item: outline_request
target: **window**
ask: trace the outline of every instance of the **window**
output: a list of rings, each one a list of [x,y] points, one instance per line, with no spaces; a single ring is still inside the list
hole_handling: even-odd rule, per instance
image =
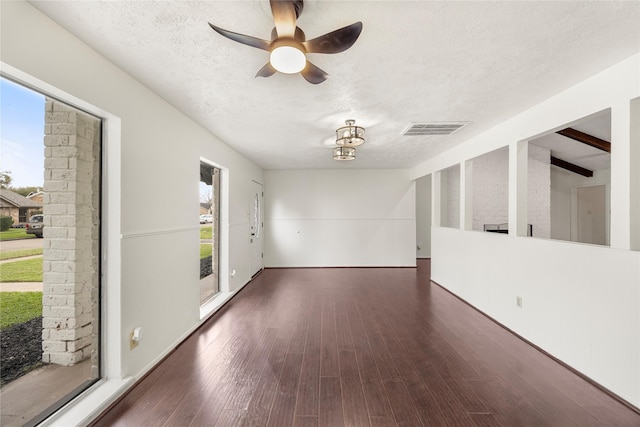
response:
[[[201,305],[207,302],[219,292],[219,237],[220,207],[220,170],[205,161],[200,161],[200,168],[200,285],[201,292],[200,299]]]
[[[2,168],[13,171],[16,177],[28,176],[25,181],[14,181],[12,187],[41,187],[42,239],[33,239],[39,246],[40,255],[28,260],[16,259],[16,263],[26,262],[21,269],[33,274],[39,272],[41,277],[28,292],[17,292],[22,297],[30,292],[37,303],[27,322],[20,321],[3,329],[2,357],[19,358],[14,352],[28,347],[37,357],[37,363],[27,362],[19,367],[2,363],[3,379],[8,369],[22,369],[18,374],[2,382],[1,425],[33,425],[41,421],[95,382],[100,376],[100,268],[101,120],[55,99],[49,98],[2,78],[3,104],[2,108],[3,154],[7,145],[17,150],[26,158],[37,159],[38,172],[25,174],[25,170],[33,167],[19,161],[20,157],[3,157]],[[40,121],[7,120],[5,113],[13,108],[21,108],[33,98],[38,100]],[[18,131],[35,132],[39,138],[22,138],[16,141],[4,139],[11,126],[19,126]],[[3,317],[9,312],[23,311],[22,307],[2,305]],[[10,352],[4,347],[7,340],[13,342]],[[3,264],[3,281],[5,268],[9,264]]]

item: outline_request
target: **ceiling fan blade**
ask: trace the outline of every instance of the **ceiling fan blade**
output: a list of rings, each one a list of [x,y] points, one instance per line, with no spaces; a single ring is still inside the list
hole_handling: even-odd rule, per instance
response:
[[[329,76],[327,73],[307,60],[307,63],[305,67],[301,72],[301,73],[305,80],[312,84],[318,84],[324,82]]]
[[[338,53],[346,50],[352,46],[358,38],[362,30],[362,22],[357,22],[355,23],[302,43],[308,53],[325,53],[329,54],[334,53]]]
[[[257,73],[254,77],[269,77],[276,73],[277,70],[269,63],[271,62],[267,62]]]
[[[296,19],[297,19],[295,6],[293,2],[289,0],[270,0],[271,9],[273,15],[278,37],[280,38],[284,37],[289,38],[293,38],[295,34],[296,24]]]
[[[261,39],[225,30],[210,23],[209,22],[210,27],[219,34],[232,40],[246,45],[268,51],[270,50],[271,42]]]

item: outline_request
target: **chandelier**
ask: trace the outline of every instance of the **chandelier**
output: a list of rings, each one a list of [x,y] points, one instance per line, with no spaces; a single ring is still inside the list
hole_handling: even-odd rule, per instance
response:
[[[333,160],[355,160],[355,147],[362,145],[365,141],[364,136],[365,129],[362,127],[355,125],[355,120],[345,120],[346,126],[341,127],[336,130],[336,145],[338,146],[333,149]]]

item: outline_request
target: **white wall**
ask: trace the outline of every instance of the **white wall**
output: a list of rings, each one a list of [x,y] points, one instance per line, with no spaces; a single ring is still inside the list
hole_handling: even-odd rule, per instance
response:
[[[226,274],[222,279],[223,289],[230,293],[251,279],[248,255],[248,214],[252,191],[251,180],[264,181],[261,170],[144,86],[25,2],[1,2],[1,60],[5,64],[29,75],[103,110],[120,119],[121,131],[118,135],[112,133],[104,148],[107,157],[116,161],[106,164],[106,208],[112,215],[103,218],[111,237],[105,264],[120,267],[119,275],[111,275],[104,285],[109,293],[120,291],[118,298],[109,302],[107,313],[114,314],[104,323],[120,326],[121,330],[109,333],[117,339],[106,343],[108,365],[120,368],[107,374],[111,379],[139,375],[200,323],[199,298],[199,264],[198,189],[200,156],[210,160],[224,169],[223,184],[226,207],[221,227],[226,243],[221,249],[224,254],[222,272],[236,269],[237,275],[230,282]],[[136,349],[129,350],[128,333],[134,326],[142,326],[145,332],[144,339]]]
[[[507,144],[513,149],[522,141],[530,140],[607,109],[612,108],[612,145],[617,148],[611,152],[611,248],[606,247],[535,238],[519,237],[514,234],[503,236],[438,227],[432,228],[432,279],[551,354],[557,357],[636,406],[640,406],[640,252],[632,251],[631,234],[637,225],[637,217],[630,215],[638,204],[636,188],[629,177],[640,165],[640,160],[629,155],[637,150],[639,135],[632,114],[631,101],[640,95],[640,54],[637,54],[530,109],[414,168],[411,176],[416,179],[492,151]],[[527,192],[519,187],[520,166],[527,163],[514,154],[512,164],[519,165],[510,177],[509,218],[515,218],[516,229],[525,219]],[[516,296],[523,297],[523,308],[516,308]]]
[[[431,254],[431,225],[432,221],[431,214],[431,175],[416,179],[416,245],[417,243],[416,254],[416,258],[430,258]]]
[[[640,373],[639,329],[640,319],[640,254],[636,252],[613,250],[603,247],[542,239],[468,232],[447,228],[439,227],[432,230],[432,279],[517,333],[637,406],[639,402],[638,378]],[[516,307],[516,296],[522,297],[523,308]]]
[[[350,266],[416,266],[415,182],[408,179],[406,171],[390,170],[342,170],[265,171],[265,266],[270,267]]]

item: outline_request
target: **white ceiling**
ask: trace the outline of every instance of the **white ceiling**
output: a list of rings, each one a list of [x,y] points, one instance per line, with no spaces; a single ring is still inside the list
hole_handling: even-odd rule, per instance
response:
[[[225,29],[269,40],[273,23],[267,0],[235,1],[30,1],[35,6],[214,134],[265,169],[346,168],[409,168],[483,131],[570,86],[640,51],[640,2],[587,2],[583,1],[519,2],[478,1],[468,2],[398,1],[333,1],[307,0],[298,24],[310,39],[357,21],[363,22],[363,32],[352,48],[336,55],[310,54],[307,58],[332,76],[323,84],[311,85],[300,76],[278,74],[266,79],[253,76],[268,61],[268,52],[235,43],[210,30],[208,21]],[[350,118],[366,128],[367,143],[357,150],[357,159],[352,162],[331,161],[331,145],[337,128]],[[472,123],[452,136],[399,136],[412,121],[464,121]]]
[[[530,142],[536,145],[550,149],[552,156],[592,171],[596,171],[610,169],[610,153],[606,152],[570,138],[555,133],[551,133],[531,141]],[[611,143],[611,115],[609,110],[605,111],[571,125],[572,128]]]

